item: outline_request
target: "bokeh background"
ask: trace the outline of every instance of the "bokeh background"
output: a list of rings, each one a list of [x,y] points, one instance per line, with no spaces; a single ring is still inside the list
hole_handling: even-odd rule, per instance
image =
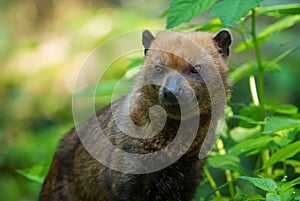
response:
[[[57,144],[62,135],[73,127],[72,110],[72,93],[77,75],[85,59],[95,48],[106,40],[121,33],[138,29],[155,28],[164,29],[166,23],[163,15],[169,4],[169,0],[154,0],[150,1],[142,0],[44,0],[0,0],[0,144],[0,200],[11,201],[15,200],[22,201],[36,200],[41,184],[28,180],[16,171],[41,163],[51,161]],[[280,103],[289,103],[300,107],[300,51],[295,51],[280,62],[283,69],[279,72],[274,72],[266,75],[265,85],[266,99],[276,101]],[[292,47],[300,46],[299,34],[300,28],[299,23],[283,32],[274,34],[269,41],[261,47],[264,57],[272,59],[272,54],[277,47],[280,53]],[[247,104],[251,101],[247,79],[243,79],[234,85],[232,95],[232,102],[243,102]],[[128,61],[121,61],[106,76],[104,80],[116,80],[125,74],[130,64]],[[245,61],[244,54],[232,52],[228,64],[232,69]],[[298,3],[298,0],[264,0],[263,5]],[[206,22],[213,18],[206,13],[193,20],[194,24]],[[272,23],[272,18],[260,18],[258,22],[258,30]],[[107,98],[96,106],[98,110],[111,99]],[[241,40],[234,34],[235,38],[233,46]],[[108,56],[118,46],[106,51]]]

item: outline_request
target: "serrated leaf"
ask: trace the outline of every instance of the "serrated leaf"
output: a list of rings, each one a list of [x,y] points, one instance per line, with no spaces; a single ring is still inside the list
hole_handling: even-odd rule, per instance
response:
[[[266,201],[281,201],[281,199],[280,195],[273,193],[267,193],[266,196]]]
[[[274,6],[264,7],[260,7],[255,10],[257,11],[256,14],[258,15],[265,14],[273,16],[293,15],[295,15],[300,14],[300,4],[285,4],[283,5]]]
[[[187,22],[193,18],[194,17],[205,11],[215,4],[216,0],[171,0],[170,6],[168,10],[167,19],[167,23],[166,28],[169,29],[179,25],[182,23]]]
[[[273,192],[278,188],[276,182],[273,180],[269,178],[258,178],[243,176],[242,176],[239,178],[247,181],[249,181],[257,187],[268,192]]]
[[[237,155],[250,152],[251,151],[256,151],[251,154],[262,152],[261,151],[267,148],[269,144],[270,143],[272,142],[272,138],[268,136],[260,136],[260,137],[253,139],[249,139],[241,142],[232,147],[229,151],[229,153],[233,155]]]
[[[266,134],[270,134],[278,131],[287,129],[298,128],[300,127],[300,123],[298,120],[287,118],[271,117],[267,117],[266,120],[265,127],[263,133]]]
[[[30,180],[38,183],[42,183],[43,182],[46,175],[49,169],[50,165],[50,161],[46,161],[48,162],[43,162],[39,164],[33,166],[29,168],[23,169],[17,169],[16,171],[20,174],[26,178]]]
[[[219,17],[224,25],[228,26],[242,18],[246,16],[250,10],[258,6],[261,0],[246,0],[248,1],[242,0],[223,0],[215,5],[212,10],[212,15],[216,17]]]
[[[240,159],[237,157],[236,156],[227,154],[228,155],[220,155],[212,156],[208,158],[208,164],[215,168],[219,168],[224,170],[228,170],[239,171],[240,169]]]
[[[280,149],[270,157],[270,159],[264,163],[263,168],[266,168],[278,162],[284,161],[286,159],[291,158],[295,155],[300,152],[300,141],[298,141],[293,143],[292,143]]]
[[[258,44],[260,44],[264,42],[268,39],[270,35],[274,33],[279,32],[292,26],[300,20],[300,15],[297,15],[293,16],[288,16],[268,26],[258,34],[257,35],[257,40]],[[241,43],[236,46],[235,51],[238,52],[246,50],[251,48],[254,47],[253,40],[252,40],[249,39],[244,42]]]

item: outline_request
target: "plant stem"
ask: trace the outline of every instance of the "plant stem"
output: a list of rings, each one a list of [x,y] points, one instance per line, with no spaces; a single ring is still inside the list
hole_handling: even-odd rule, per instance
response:
[[[213,178],[208,170],[206,166],[204,166],[203,169],[204,173],[208,179],[212,187],[215,192],[216,196],[220,198],[221,196],[221,194],[217,187],[217,186]]]
[[[263,121],[265,117],[264,112],[264,71],[260,52],[256,34],[256,16],[255,9],[252,9],[251,33],[253,40],[254,47],[257,65],[258,67],[258,89],[260,112],[261,120]],[[265,163],[270,158],[270,154],[269,150],[267,150],[262,152],[262,162]],[[265,171],[265,173],[266,177],[267,177],[272,174],[272,167],[268,167]],[[264,128],[263,124],[261,127],[261,130],[265,129]]]
[[[232,184],[233,179],[231,173],[231,171],[229,170],[225,170],[225,174],[226,180],[228,184],[229,192],[231,197],[233,198],[235,194],[234,189],[233,182]],[[225,155],[226,153],[226,151],[224,147],[223,143],[221,139],[218,139],[218,140],[216,144],[217,148],[218,148],[220,156],[221,155]]]
[[[260,110],[261,120],[264,120],[264,70],[263,68],[261,56],[257,39],[256,32],[256,22],[255,9],[252,9],[252,13],[251,17],[252,17],[251,29],[251,33],[253,40],[254,47],[257,65],[258,65],[258,86],[259,102]]]

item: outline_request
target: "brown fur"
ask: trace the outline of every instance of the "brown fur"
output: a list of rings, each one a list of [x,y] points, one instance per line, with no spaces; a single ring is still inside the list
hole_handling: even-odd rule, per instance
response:
[[[216,106],[220,115],[223,110],[224,105],[218,105],[218,100],[212,106],[211,97],[218,97],[220,88],[209,94],[201,77],[205,77],[208,81],[214,83],[216,79],[216,72],[211,69],[216,68],[221,77],[225,90],[228,90],[227,69],[225,63],[226,51],[220,42],[215,40],[213,34],[201,32],[181,33],[166,31],[158,34],[155,38],[148,32],[143,43],[147,51],[142,69],[131,92],[126,96],[99,111],[96,118],[103,131],[104,135],[116,146],[128,152],[145,154],[157,151],[171,143],[177,133],[179,126],[184,122],[186,135],[188,136],[194,126],[199,126],[195,139],[190,147],[179,160],[164,169],[146,174],[126,174],[106,167],[93,158],[82,144],[75,129],[69,132],[62,140],[55,155],[49,172],[44,183],[40,194],[39,201],[169,201],[190,201],[193,197],[201,175],[201,171],[204,161],[198,158],[199,151],[207,134],[209,125],[216,125],[216,118],[211,123],[211,108]],[[140,89],[141,84],[152,81],[162,86],[166,84],[168,77],[173,76],[175,72],[169,72],[161,78],[153,72],[155,65],[167,66],[184,76],[194,91],[199,102],[198,106],[201,112],[201,121],[195,125],[191,123],[196,114],[192,111],[196,108],[189,108],[190,112],[180,117],[176,114],[169,113],[163,128],[156,136],[146,139],[140,139],[129,136],[119,130],[111,113],[111,107],[122,115],[125,101],[131,97],[130,116],[133,122],[138,126],[148,125],[150,121],[149,110],[152,106],[160,104],[158,92],[160,87],[152,85],[147,85]],[[83,130],[92,139],[86,138],[92,142],[97,143],[96,137],[98,132],[96,122],[91,118],[77,128]],[[120,158],[116,158],[116,153],[112,152],[107,155],[107,160],[111,164],[125,165]],[[194,65],[201,63],[202,69],[199,75],[191,76],[190,72]],[[183,149],[179,145],[176,150],[169,150],[170,153]],[[185,84],[178,83],[178,87],[186,89]],[[223,32],[221,37],[226,37],[228,32]],[[156,117],[154,112],[154,126]]]

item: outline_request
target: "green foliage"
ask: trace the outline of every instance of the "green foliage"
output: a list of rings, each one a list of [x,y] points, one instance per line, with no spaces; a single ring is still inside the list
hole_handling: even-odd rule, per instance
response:
[[[240,160],[237,156],[226,154],[228,155],[219,155],[213,156],[208,159],[208,164],[213,167],[215,168],[219,168],[224,170],[228,169],[229,170],[238,171],[240,170],[239,163],[240,165]]]
[[[258,15],[262,14],[266,14],[267,15],[281,17],[279,16],[290,15],[295,15],[300,14],[300,4],[287,4],[283,5],[274,6],[266,7],[261,7],[257,8],[257,13]]]
[[[276,163],[280,162],[293,157],[294,156],[298,153],[300,153],[300,141],[299,141],[292,143],[285,146],[280,149],[271,156],[269,160],[268,160],[264,163],[263,168],[265,168],[275,164]]]
[[[49,170],[50,162],[51,161],[46,161],[48,162],[43,162],[39,164],[37,164],[31,167],[24,169],[20,169],[16,170],[18,173],[22,175],[28,179],[32,181],[37,182],[41,184],[44,180],[45,177]]]
[[[172,28],[184,22],[187,22],[197,15],[200,14],[208,9],[214,4],[215,4],[216,0],[171,0],[170,6],[168,10],[167,21],[167,29]]]
[[[287,118],[271,117],[267,117],[266,120],[265,128],[263,132],[264,134],[268,134],[275,133],[275,132],[287,129],[299,128],[300,127],[300,123],[298,120]]]
[[[224,0],[216,4],[212,10],[212,15],[221,19],[222,23],[226,26],[228,26],[242,18],[246,16],[250,10],[258,6],[261,0],[246,0],[248,1],[242,0]]]
[[[240,178],[251,182],[252,183],[257,187],[265,191],[271,192],[275,192],[276,191],[278,187],[275,181],[269,178],[256,178],[244,176],[241,176]]]
[[[211,8],[211,14],[216,18],[205,24],[186,24],[175,29],[180,30],[193,30],[214,31],[223,27],[228,27],[240,36],[241,42],[234,47],[235,52],[244,53],[246,59],[237,69],[230,66],[230,76],[233,83],[237,83],[243,79],[252,79],[257,80],[257,87],[250,82],[250,91],[254,101],[248,105],[240,103],[232,103],[233,107],[226,107],[231,111],[229,115],[226,111],[228,123],[213,153],[208,159],[204,172],[205,176],[204,181],[208,181],[212,189],[211,194],[207,194],[207,187],[199,186],[195,200],[256,200],[279,201],[299,200],[300,196],[299,184],[300,168],[299,156],[300,150],[299,132],[300,128],[300,117],[297,107],[291,104],[275,104],[276,100],[269,101],[265,100],[264,91],[264,76],[269,73],[277,73],[282,70],[281,61],[293,52],[299,49],[297,45],[279,53],[275,48],[270,59],[267,54],[260,53],[260,46],[268,42],[274,33],[282,32],[293,26],[300,21],[300,4],[277,5],[268,7],[259,7],[260,0],[243,1],[223,0],[206,7],[196,9],[199,10],[206,10]],[[172,13],[173,2],[172,0],[167,18],[177,16],[176,25],[167,20],[167,28],[172,28],[200,14],[196,12],[192,12],[188,5],[195,7],[201,6],[197,0],[192,4],[186,4],[180,13],[184,15],[189,11],[188,18],[183,19],[178,17],[178,13]],[[256,30],[257,21],[259,17],[272,18],[273,23],[263,28],[259,31]],[[226,180],[223,184],[210,173],[217,169],[221,170]],[[233,105],[240,105],[238,109]]]
[[[288,28],[292,26],[300,20],[300,15],[291,15],[293,16],[288,16],[268,26],[258,34],[257,33],[257,37],[256,37],[259,43],[260,44],[268,40],[270,35]],[[236,46],[235,51],[239,52],[254,47],[253,40],[252,38],[251,40],[247,40]]]
[[[190,20],[194,17],[198,15],[212,7],[212,11],[211,14],[216,17],[220,18],[222,22],[225,26],[228,26],[242,18],[246,16],[251,9],[259,6],[260,0],[250,0],[246,1],[242,0],[224,0],[217,3],[216,4],[216,0],[199,0],[195,1],[189,0],[172,0],[169,7],[167,15],[167,23],[166,28],[169,29],[181,24]],[[272,12],[270,11],[264,11],[267,12]]]
[[[265,101],[264,84],[264,77],[272,73],[279,73],[284,67],[281,63],[286,57],[295,51],[299,50],[299,45],[280,52],[276,48],[271,52],[260,52],[261,45],[270,44],[270,38],[276,33],[285,31],[300,22],[300,4],[289,4],[264,7],[259,7],[261,0],[224,0],[220,1],[212,0],[171,0],[170,6],[167,11],[166,29],[189,30],[215,31],[226,26],[239,37],[241,42],[231,49],[246,57],[236,68],[229,63],[232,83],[238,83],[244,79],[255,78],[257,86],[252,86],[258,93],[250,89],[252,97],[257,97],[259,102],[255,103],[254,99],[250,104],[231,102],[227,108],[228,112],[227,117],[228,122],[222,134],[220,141],[225,146],[219,146],[219,141],[213,152],[208,158],[203,181],[197,191],[194,201],[205,200],[227,200],[236,201],[253,200],[281,201],[300,200],[300,164],[299,160],[300,146],[299,136],[300,124],[300,116],[298,108],[290,103],[284,104],[275,104],[279,100]],[[94,92],[94,87],[76,95],[86,97],[95,96],[99,97],[110,96],[117,84],[117,77],[100,83]],[[41,182],[47,170],[49,163],[42,163],[26,169],[18,170],[20,174],[35,182]],[[199,24],[188,24],[190,20],[209,10],[215,18],[207,23]],[[143,61],[141,57],[132,59],[127,68],[127,73],[134,71]],[[270,19],[273,23],[265,27],[260,27],[259,32],[256,29],[259,18]],[[130,80],[123,82],[119,89],[120,93],[124,93],[129,88]],[[81,21],[79,25],[71,27],[81,27],[85,23]],[[34,48],[35,42],[30,45]]]

